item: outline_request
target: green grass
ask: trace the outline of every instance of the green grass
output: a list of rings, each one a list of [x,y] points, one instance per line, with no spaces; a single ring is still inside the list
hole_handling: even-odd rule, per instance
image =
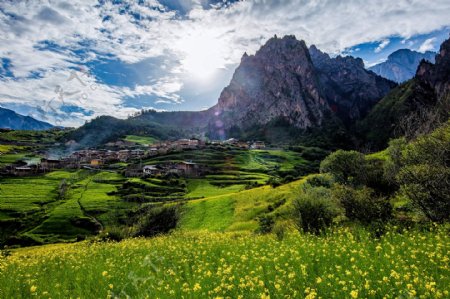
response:
[[[16,162],[20,160],[23,160],[27,158],[27,153],[16,153],[12,154],[4,154],[0,155],[0,167],[8,165]]]
[[[49,203],[56,200],[56,189],[60,181],[45,177],[32,178],[8,178],[0,179],[0,211],[18,218],[25,213],[31,213],[39,211],[45,203]]]
[[[303,181],[298,181],[275,188],[268,186],[261,187],[230,194],[210,197],[186,202],[183,208],[183,212],[180,225],[180,229],[195,230],[226,231],[237,231],[241,230],[252,231],[257,228],[257,217],[263,214],[277,213],[281,216],[288,213],[287,206],[296,195],[296,190]],[[269,206],[281,201],[285,199],[285,203],[281,205],[275,211],[269,211]]]
[[[107,172],[93,173],[82,171],[73,172],[65,171],[55,171],[45,175],[27,178],[9,178],[0,180],[0,221],[5,224],[10,223],[17,223],[21,225],[10,227],[15,235],[24,235],[39,242],[48,243],[62,241],[73,241],[78,236],[93,235],[96,231],[96,222],[100,223],[102,227],[117,225],[117,221],[125,216],[136,204],[125,202],[118,197],[109,193],[117,190],[117,186],[123,178],[120,174]],[[64,198],[59,198],[58,189],[62,182],[66,182],[69,186]]]
[[[226,194],[239,192],[245,189],[245,185],[234,184],[229,186],[224,187],[220,187],[213,185],[211,185],[209,181],[204,179],[191,179],[187,181],[188,183],[188,192],[186,195],[187,198],[191,198],[208,197],[222,195]]]
[[[361,229],[338,229],[324,237],[288,233],[281,242],[272,235],[257,235],[246,233],[180,233],[149,239],[131,239],[117,243],[97,243],[85,242],[67,245],[62,244],[14,250],[11,256],[0,259],[0,298],[7,298],[167,298],[448,298],[450,289],[450,269],[449,264],[450,236],[444,226],[428,231],[389,231],[379,239],[374,239],[371,234]]]
[[[67,131],[59,131],[55,130],[41,131],[34,131],[30,130],[28,131],[14,130],[7,132],[0,132],[0,141],[16,142],[27,143],[32,143],[37,145],[41,144],[52,144],[54,143],[63,136],[69,132]]]
[[[125,139],[123,140],[127,141],[132,142],[143,145],[151,145],[157,142],[158,140],[152,137],[146,136],[127,135]]]
[[[204,200],[198,200],[194,202],[190,202],[184,207],[182,219],[180,225],[181,229],[193,230],[223,231],[232,224],[234,211],[234,201],[228,197],[219,197],[215,198],[211,198]]]
[[[4,154],[7,153],[8,153],[14,150],[21,150],[25,147],[21,146],[13,145],[8,145],[0,144],[0,153]]]

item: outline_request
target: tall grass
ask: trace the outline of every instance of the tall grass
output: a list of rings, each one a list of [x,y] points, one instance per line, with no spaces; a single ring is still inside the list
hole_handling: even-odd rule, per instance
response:
[[[103,298],[107,297],[134,298],[318,298],[448,298],[450,289],[450,274],[449,259],[450,239],[448,228],[438,227],[428,231],[406,231],[396,232],[392,229],[379,239],[373,239],[370,233],[359,229],[340,228],[325,236],[301,235],[297,233],[287,234],[281,242],[271,235],[258,236],[247,233],[180,233],[148,239],[132,239],[117,243],[85,242],[67,245],[61,244],[16,250],[8,257],[0,259],[0,298]]]

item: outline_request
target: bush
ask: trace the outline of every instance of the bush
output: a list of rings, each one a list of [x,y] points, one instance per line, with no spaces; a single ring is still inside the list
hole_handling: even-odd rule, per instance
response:
[[[398,178],[401,184],[401,192],[409,198],[424,214],[427,218],[433,221],[440,222],[450,219],[450,168],[442,166],[422,164],[420,165],[414,165],[403,167],[398,174]]]
[[[277,239],[277,240],[281,241],[284,239],[286,231],[286,227],[285,223],[278,222],[273,226],[272,231],[275,235]]]
[[[405,148],[402,152],[401,161],[401,167],[397,175],[397,179],[402,191],[431,221],[442,222],[450,219],[450,121],[448,123],[434,132],[430,135],[424,136],[409,144]]]
[[[339,210],[335,202],[331,198],[330,190],[323,187],[317,187],[315,188],[305,188],[301,193],[297,199],[295,199],[293,204],[294,220],[298,229],[305,232],[311,232],[317,234],[327,227],[329,227],[332,223],[334,218],[339,215]]]
[[[320,171],[323,173],[330,173],[334,178],[336,182],[343,184],[352,185],[354,186],[363,184],[364,182],[363,176],[365,168],[365,158],[363,154],[356,151],[349,151],[339,150],[327,156],[321,163],[320,166]]]
[[[139,221],[136,227],[136,232],[135,230],[134,236],[140,236],[149,237],[154,236],[160,234],[167,233],[176,227],[178,223],[179,219],[179,210],[178,206],[172,205],[171,206],[153,207],[146,211],[146,213],[140,217]]]
[[[274,188],[275,188],[281,185],[282,184],[279,178],[273,177],[274,176],[270,177],[267,183],[273,187]]]
[[[389,195],[394,193],[398,188],[395,181],[392,178],[388,179],[385,175],[385,166],[386,162],[385,160],[368,156],[370,157],[366,157],[363,173],[361,175],[361,182],[366,186],[373,189],[377,192],[385,195]]]
[[[402,165],[402,153],[406,146],[406,141],[403,137],[398,139],[394,139],[389,142],[389,146],[386,150],[387,158],[384,164],[384,176],[386,180],[392,183],[396,183],[396,177],[399,172]]]
[[[312,187],[322,187],[331,188],[334,182],[333,177],[329,174],[318,174],[314,175],[311,175],[307,178],[305,183]]]
[[[385,222],[392,218],[392,207],[388,200],[374,195],[374,191],[368,187],[364,187],[360,189],[354,189],[350,187],[340,185],[336,185],[333,189],[332,193],[334,198],[339,201],[343,208],[344,208],[346,217],[350,220],[359,222],[366,225],[376,222]]]
[[[132,235],[130,231],[130,228],[126,227],[122,227],[115,226],[111,227],[108,227],[104,230],[98,235],[98,239],[102,241],[120,241],[127,238],[131,237]]]
[[[258,222],[259,224],[257,229],[256,232],[262,234],[266,234],[271,232],[273,228],[275,223],[273,217],[268,215],[265,215],[258,218]]]

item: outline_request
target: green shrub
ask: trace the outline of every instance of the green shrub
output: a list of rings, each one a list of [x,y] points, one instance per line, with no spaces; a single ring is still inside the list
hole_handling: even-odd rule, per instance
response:
[[[399,182],[401,183],[401,192],[407,196],[424,214],[429,219],[433,221],[440,222],[450,219],[450,168],[438,165],[433,165],[421,164],[419,165],[412,165],[403,167],[400,171],[398,175]]]
[[[321,162],[320,167],[320,171],[323,173],[330,173],[338,183],[356,186],[364,183],[363,175],[365,170],[365,158],[363,154],[356,151],[349,151],[339,150],[334,152],[328,156]]]
[[[331,188],[334,182],[333,177],[329,174],[325,174],[318,174],[312,175],[307,178],[305,183],[312,187],[322,187]]]
[[[275,177],[271,176],[273,177],[270,177],[267,183],[273,187],[274,188],[275,188],[281,185],[282,184],[279,178]]]
[[[387,154],[387,158],[384,164],[384,176],[386,180],[392,183],[396,183],[396,177],[402,166],[402,153],[406,146],[406,141],[403,137],[398,139],[394,139],[389,142],[389,146],[386,150]]]
[[[431,134],[419,138],[415,141],[407,145],[402,152],[401,161],[401,167],[397,175],[397,179],[402,191],[431,221],[442,222],[450,219],[450,121],[448,123]]]
[[[366,186],[376,191],[377,193],[387,195],[393,194],[397,189],[395,180],[391,178],[387,178],[385,175],[385,167],[386,161],[382,159],[368,156],[365,160],[364,169],[360,177],[360,181]]]
[[[180,218],[178,206],[172,205],[170,206],[152,207],[146,211],[143,215],[141,215],[135,231],[134,236],[140,236],[149,237],[161,234],[167,233],[176,227]]]
[[[392,207],[388,200],[384,198],[376,196],[373,190],[367,187],[364,187],[360,189],[355,189],[347,186],[335,185],[332,192],[334,198],[339,201],[343,208],[344,208],[346,217],[350,220],[359,222],[366,225],[376,222],[385,222],[392,218]]]
[[[120,241],[127,238],[131,237],[132,235],[131,231],[129,227],[125,227],[113,226],[112,227],[108,227],[103,230],[98,236],[98,239],[102,241]]]
[[[303,189],[298,197],[294,200],[293,205],[294,220],[298,229],[305,232],[311,232],[317,234],[327,227],[329,227],[332,223],[334,218],[339,215],[339,211],[338,207],[331,197],[330,190],[323,187],[317,187],[315,188],[307,188]]]
[[[286,224],[281,222],[278,222],[273,226],[272,231],[275,235],[277,239],[277,240],[281,241],[284,239],[286,232]]]
[[[258,227],[256,231],[258,233],[262,234],[266,234],[271,232],[273,228],[275,223],[273,217],[268,215],[263,215],[265,216],[260,216],[258,219]]]

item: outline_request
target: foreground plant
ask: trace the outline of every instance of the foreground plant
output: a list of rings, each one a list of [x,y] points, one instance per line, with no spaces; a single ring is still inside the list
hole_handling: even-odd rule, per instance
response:
[[[122,242],[62,244],[16,250],[11,255],[0,260],[0,298],[65,298],[69,297],[94,298],[116,297],[121,298],[216,298],[297,298],[301,297],[316,298],[397,298],[444,298],[449,296],[450,275],[449,260],[450,238],[447,230],[443,226],[425,232],[413,231],[395,232],[391,229],[380,239],[375,239],[365,230],[339,229],[325,236],[320,237],[308,234],[289,233],[280,241],[272,235],[233,234],[223,233],[180,233],[149,239],[130,239]]]

